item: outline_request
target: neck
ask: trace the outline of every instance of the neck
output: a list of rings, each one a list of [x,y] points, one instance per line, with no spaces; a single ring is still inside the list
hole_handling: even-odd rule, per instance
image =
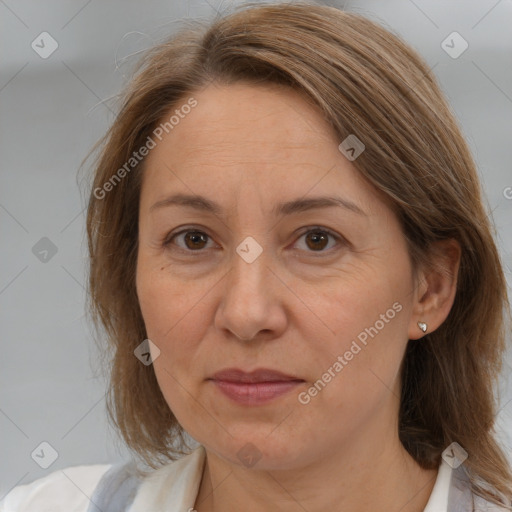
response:
[[[248,469],[225,460],[208,451],[203,476],[195,506],[197,512],[218,512],[228,510],[243,510],[247,512],[295,512],[299,510],[318,511],[322,510],[360,512],[371,510],[385,510],[389,512],[422,512],[428,502],[437,474],[437,470],[423,470],[406,451],[397,437],[382,436],[382,431],[374,444],[366,441],[373,438],[363,435],[359,436],[362,444],[353,440],[336,452],[320,453],[314,461],[297,466],[292,469],[266,470]],[[389,443],[380,443],[385,438]]]

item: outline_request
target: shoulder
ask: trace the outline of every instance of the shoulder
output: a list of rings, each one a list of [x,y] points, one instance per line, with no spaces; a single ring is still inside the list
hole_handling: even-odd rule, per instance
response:
[[[10,491],[0,503],[0,512],[77,512],[92,512],[129,509],[134,512],[147,512],[147,510],[160,510],[175,509],[176,502],[187,504],[195,498],[201,475],[204,462],[204,449],[200,447],[190,454],[159,469],[146,472],[138,468],[135,461],[121,462],[115,464],[74,466],[55,471],[31,483],[19,486]],[[188,505],[179,509],[187,510],[194,507]],[[162,501],[166,503],[165,508],[161,508]]]
[[[72,510],[78,512],[86,512],[90,502],[89,498],[103,476],[113,465],[109,464],[98,464],[96,465],[86,465],[72,466],[54,471],[49,474],[30,483],[18,486],[11,490],[0,502],[0,512],[41,512],[45,511],[60,512]]]

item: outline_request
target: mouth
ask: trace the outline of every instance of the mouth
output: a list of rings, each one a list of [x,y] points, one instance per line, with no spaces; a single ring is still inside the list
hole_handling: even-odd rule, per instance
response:
[[[233,368],[219,371],[207,380],[212,382],[218,390],[233,401],[245,405],[260,405],[272,401],[296,388],[296,387],[305,382],[303,379],[274,370],[268,369],[260,369],[250,372],[246,372]]]

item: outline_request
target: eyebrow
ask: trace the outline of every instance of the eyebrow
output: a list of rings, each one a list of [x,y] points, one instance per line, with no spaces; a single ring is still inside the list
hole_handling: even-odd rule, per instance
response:
[[[344,198],[333,196],[321,196],[317,197],[303,198],[290,201],[279,203],[272,208],[272,213],[277,216],[287,215],[317,209],[336,207],[340,207],[363,216],[369,216],[358,205]],[[175,194],[158,201],[150,207],[150,212],[158,208],[174,206],[181,206],[193,208],[199,211],[208,212],[219,216],[223,213],[221,206],[215,202],[203,196],[197,195]]]

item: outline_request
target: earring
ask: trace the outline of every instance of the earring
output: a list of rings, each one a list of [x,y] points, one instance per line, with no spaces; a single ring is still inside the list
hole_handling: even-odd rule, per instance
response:
[[[427,324],[423,322],[419,321],[417,323],[418,327],[423,331],[424,334],[427,330]]]

